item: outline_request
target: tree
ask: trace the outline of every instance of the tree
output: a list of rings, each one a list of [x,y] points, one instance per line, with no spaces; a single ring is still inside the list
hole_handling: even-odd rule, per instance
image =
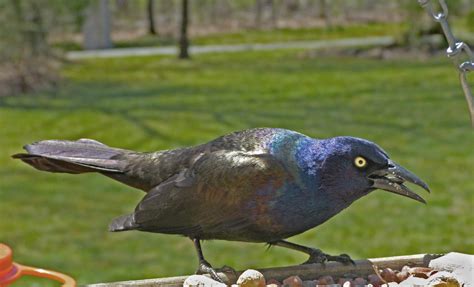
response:
[[[156,28],[155,28],[154,9],[155,4],[154,6],[155,1],[153,0],[148,0],[147,7],[148,25],[148,30],[149,34],[153,35],[157,35],[158,34]]]
[[[108,0],[99,0],[97,1],[91,1],[86,11],[86,16],[85,21],[83,25],[83,45],[85,49],[102,49],[109,48],[113,47],[110,34],[111,32],[111,17],[110,13]]]
[[[319,14],[320,18],[324,19],[326,28],[331,28],[332,24],[331,19],[331,10],[330,3],[326,0],[320,0],[319,3]]]
[[[177,56],[181,59],[188,59],[189,57],[188,48],[189,50],[188,29],[188,20],[189,15],[188,13],[189,5],[188,0],[182,0],[181,15],[180,31],[179,40],[179,56]]]
[[[274,28],[278,26],[278,7],[277,2],[276,4],[274,0],[269,0],[269,5],[271,5],[271,17],[273,29]]]
[[[57,58],[52,52],[48,44],[47,39],[49,28],[53,21],[54,17],[52,11],[58,12],[62,9],[53,9],[52,4],[48,2],[40,4],[35,1],[31,1],[9,0],[11,1],[0,1],[0,96],[13,95],[56,86],[59,79],[57,65],[58,63]]]
[[[276,26],[277,28],[278,16],[278,6],[275,0],[256,0],[255,3],[255,20],[254,24],[255,28],[259,29],[269,25],[265,25],[265,23],[268,18],[269,15],[270,17],[271,23],[271,27],[275,28]]]
[[[261,28],[262,21],[263,5],[263,0],[256,0],[255,5],[255,27],[257,28]]]

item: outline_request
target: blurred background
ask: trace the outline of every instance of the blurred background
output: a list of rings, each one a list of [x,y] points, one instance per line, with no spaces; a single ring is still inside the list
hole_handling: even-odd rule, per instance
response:
[[[366,138],[379,144],[398,162],[414,172],[430,184],[432,194],[424,196],[428,202],[426,206],[383,192],[374,192],[323,225],[289,240],[323,249],[329,253],[347,253],[356,258],[456,251],[474,254],[474,171],[473,131],[455,67],[445,55],[447,45],[438,26],[414,0],[384,1],[362,0],[194,0],[92,0],[88,1],[30,0],[0,0],[0,240],[14,248],[16,262],[62,271],[75,277],[80,284],[189,274],[194,272],[197,263],[191,241],[183,237],[135,232],[107,233],[107,227],[112,218],[132,211],[144,194],[95,174],[77,176],[42,173],[9,158],[25,144],[44,139],[67,139],[92,138],[112,146],[141,151],[168,149],[202,143],[235,130],[258,127],[278,127],[292,129],[317,138],[348,135]],[[237,269],[298,264],[306,260],[305,255],[275,247],[267,250],[263,244],[211,241],[203,244],[205,256],[215,267],[230,265]],[[448,1],[450,23],[456,37],[474,45],[474,3],[469,0]],[[45,286],[45,282],[25,281],[15,286]]]

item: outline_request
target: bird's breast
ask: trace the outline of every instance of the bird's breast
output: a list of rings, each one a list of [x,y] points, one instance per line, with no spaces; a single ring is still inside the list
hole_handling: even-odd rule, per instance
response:
[[[292,183],[286,183],[278,189],[272,190],[271,188],[259,190],[256,195],[255,200],[250,201],[245,204],[246,213],[257,229],[263,234],[270,235],[277,239],[283,239],[303,232],[321,224],[339,212],[339,207],[337,203],[333,203],[327,198],[313,190],[303,188],[293,181]]]

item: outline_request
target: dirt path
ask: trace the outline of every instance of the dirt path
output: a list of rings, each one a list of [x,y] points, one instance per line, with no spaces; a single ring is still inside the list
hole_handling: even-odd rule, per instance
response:
[[[384,46],[393,44],[395,41],[394,37],[387,36],[381,37],[347,38],[346,39],[326,40],[304,41],[283,42],[259,44],[258,43],[246,44],[220,45],[196,45],[190,47],[190,54],[233,52],[250,51],[274,50],[285,49],[317,49],[338,48],[364,46]],[[67,59],[73,60],[91,58],[106,58],[136,56],[163,55],[178,55],[177,47],[172,46],[166,47],[148,47],[126,48],[120,48],[100,50],[78,51],[71,51],[66,54]]]

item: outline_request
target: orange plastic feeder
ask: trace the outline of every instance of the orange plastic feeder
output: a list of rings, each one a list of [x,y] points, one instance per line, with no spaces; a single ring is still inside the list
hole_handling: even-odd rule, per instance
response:
[[[7,286],[24,275],[28,275],[38,277],[46,278],[61,282],[63,287],[75,287],[76,283],[74,279],[67,275],[57,272],[34,267],[26,266],[13,262],[13,254],[12,249],[8,246],[4,244],[0,243],[0,287]]]

